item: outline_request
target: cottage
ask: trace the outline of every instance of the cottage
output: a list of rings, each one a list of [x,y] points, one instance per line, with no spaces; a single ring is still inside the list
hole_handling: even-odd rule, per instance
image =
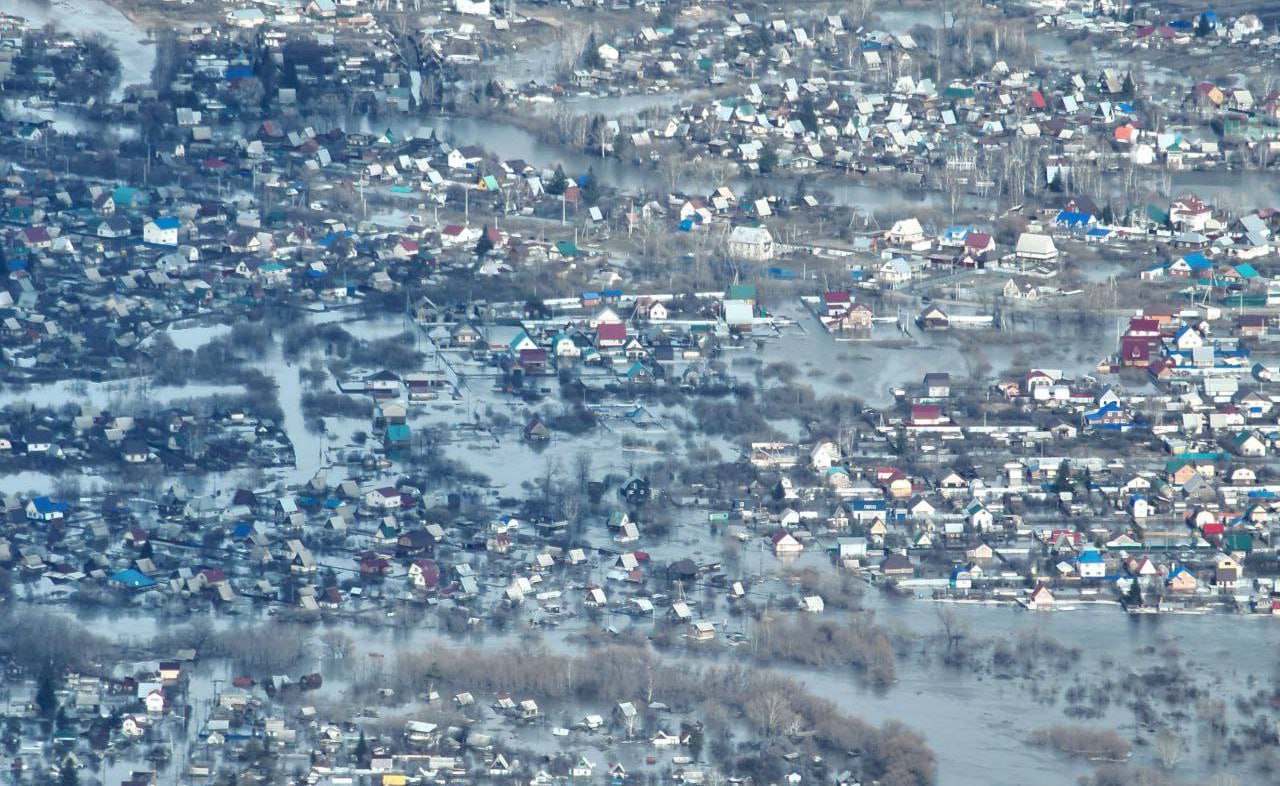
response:
[[[178,218],[171,216],[157,218],[144,224],[143,241],[148,244],[174,247],[178,246],[179,232],[182,224]]]
[[[1025,232],[1019,236],[1015,249],[1016,256],[1019,260],[1027,262],[1056,262],[1059,253],[1051,237],[1047,235]]]
[[[727,249],[730,256],[749,261],[763,262],[772,259],[775,252],[773,239],[768,229],[762,226],[738,226],[731,231],[727,240]]]

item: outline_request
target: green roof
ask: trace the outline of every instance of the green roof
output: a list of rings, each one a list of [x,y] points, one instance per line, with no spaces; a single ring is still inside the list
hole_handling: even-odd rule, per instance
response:
[[[556,250],[563,256],[575,256],[581,253],[576,244],[576,243],[570,240],[562,240],[556,242]]]
[[[1251,552],[1253,549],[1253,537],[1247,533],[1231,533],[1224,537],[1223,544],[1226,550],[1231,551],[1238,551]]]
[[[386,427],[386,439],[390,442],[408,442],[411,438],[411,431],[409,426],[404,424],[393,424]]]
[[[736,284],[731,286],[726,290],[725,300],[754,300],[757,296],[756,286],[748,284]]]

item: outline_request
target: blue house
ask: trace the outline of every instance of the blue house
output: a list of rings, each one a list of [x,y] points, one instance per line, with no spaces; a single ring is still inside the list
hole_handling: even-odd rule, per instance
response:
[[[1075,212],[1063,210],[1058,213],[1054,220],[1056,225],[1062,227],[1074,230],[1085,230],[1097,223],[1097,218],[1090,213],[1082,212]]]
[[[26,507],[26,517],[33,521],[51,522],[63,520],[71,509],[69,504],[53,500],[46,496],[40,496],[29,501]]]

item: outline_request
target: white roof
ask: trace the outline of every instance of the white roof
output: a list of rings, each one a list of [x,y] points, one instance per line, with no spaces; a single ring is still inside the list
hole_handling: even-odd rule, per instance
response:
[[[1046,254],[1056,253],[1057,249],[1051,236],[1026,232],[1021,234],[1017,242],[1016,253]]]

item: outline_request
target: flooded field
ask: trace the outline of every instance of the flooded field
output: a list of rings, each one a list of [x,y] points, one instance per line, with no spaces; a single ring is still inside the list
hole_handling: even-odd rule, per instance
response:
[[[49,2],[34,0],[7,0],[2,10],[25,17],[36,26],[51,24],[58,29],[79,35],[101,35],[114,46],[121,63],[121,80],[113,95],[113,100],[120,100],[126,86],[149,83],[155,59],[154,43],[127,18],[104,0],[53,0]]]

